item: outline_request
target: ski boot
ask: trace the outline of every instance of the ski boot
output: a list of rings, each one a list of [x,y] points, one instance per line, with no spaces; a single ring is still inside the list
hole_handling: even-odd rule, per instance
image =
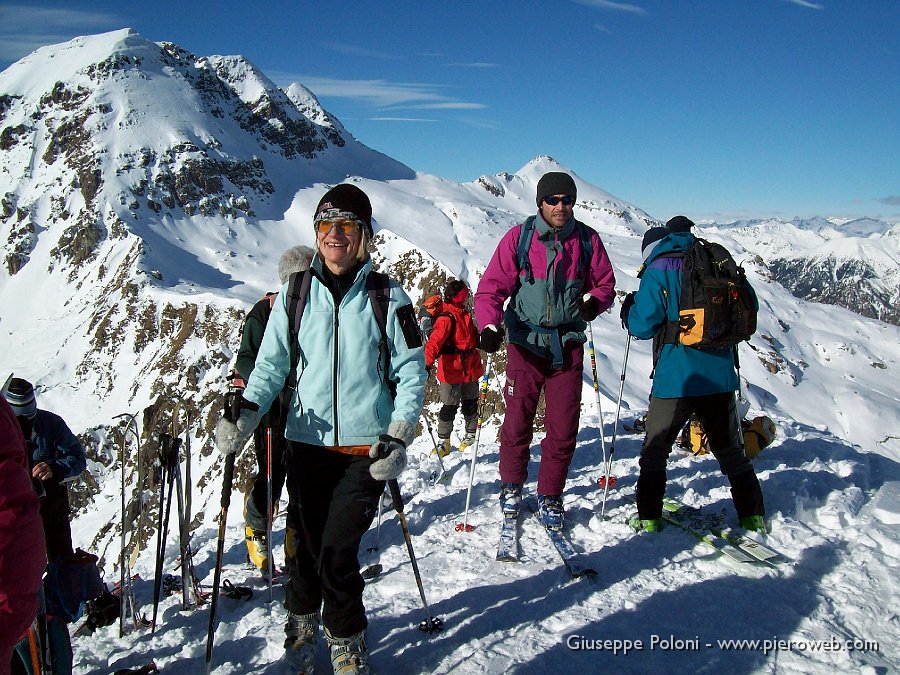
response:
[[[293,672],[310,674],[314,672],[320,620],[318,612],[301,615],[288,612],[288,619],[284,628],[286,636],[284,644],[286,661]]]
[[[441,458],[446,457],[450,454],[451,450],[451,442],[450,438],[439,438],[439,441],[433,452],[439,455]]]
[[[652,533],[659,532],[661,528],[661,519],[641,519],[639,515],[635,514],[629,519],[628,523],[631,528],[638,532],[645,532]]]
[[[247,557],[250,563],[262,572],[267,573],[268,569],[269,548],[265,531],[254,530],[251,526],[245,525],[245,537],[247,548]]]
[[[745,530],[766,534],[767,532],[763,516],[757,515],[749,515],[740,519],[740,526]]]
[[[499,497],[502,513],[505,518],[517,518],[520,509],[522,498],[522,485],[514,483],[502,483]]]
[[[467,433],[462,440],[458,448],[459,452],[463,452],[469,447],[474,446],[476,442],[476,438],[475,434]]]
[[[370,675],[371,671],[368,664],[368,651],[365,639],[365,630],[347,638],[334,638],[326,626],[325,636],[330,649],[330,654],[335,675]]]
[[[556,531],[562,531],[564,523],[564,511],[562,497],[559,495],[538,495],[538,513],[539,519],[546,529]]]

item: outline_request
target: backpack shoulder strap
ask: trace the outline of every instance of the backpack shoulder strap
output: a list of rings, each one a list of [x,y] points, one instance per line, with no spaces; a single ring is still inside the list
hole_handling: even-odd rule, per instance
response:
[[[293,272],[288,280],[287,301],[287,312],[290,336],[290,345],[291,367],[287,382],[288,386],[292,388],[296,386],[296,371],[299,359],[298,342],[299,329],[309,292],[312,276],[309,271]]]
[[[589,278],[589,270],[591,263],[593,252],[593,246],[591,234],[591,230],[585,225],[579,221],[576,221],[576,229],[578,233],[580,244],[580,250],[579,265],[581,269],[585,271],[585,279]]]
[[[366,287],[370,300],[371,305],[383,339],[386,345],[387,337],[387,333],[386,329],[388,305],[390,298],[389,286],[390,280],[388,276],[380,272],[370,271],[366,278]]]
[[[452,313],[448,312],[441,312],[435,319],[435,325],[439,317],[447,317],[450,322],[450,331],[442,349],[440,353],[452,353],[459,350],[456,338],[456,320]]]
[[[520,229],[516,250],[517,265],[519,270],[526,270],[526,279],[529,283],[533,282],[533,275],[528,254],[534,230],[534,217],[529,217],[522,225]]]
[[[390,349],[388,345],[387,326],[388,303],[390,302],[390,278],[385,274],[371,270],[366,277],[366,287],[372,309],[375,315],[381,336],[379,348],[384,365],[383,371],[385,379],[393,397],[396,391],[396,383],[390,380]]]

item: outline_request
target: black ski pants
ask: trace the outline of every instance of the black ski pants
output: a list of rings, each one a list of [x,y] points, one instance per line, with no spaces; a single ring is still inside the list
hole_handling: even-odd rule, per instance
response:
[[[362,597],[365,584],[360,572],[358,556],[361,539],[376,515],[377,501],[384,490],[384,483],[371,478],[369,470],[372,460],[367,456],[355,456],[338,453],[319,446],[290,442],[288,453],[287,487],[290,502],[298,507],[298,537],[296,556],[288,557],[289,579],[286,588],[286,608],[294,614],[309,614],[322,609],[322,622],[334,637],[350,637],[366,629],[367,623]]]
[[[731,482],[733,499],[739,518],[749,515],[764,515],[763,496],[753,468],[744,451],[734,392],[727,392],[703,396],[676,398],[659,398],[651,396],[646,422],[646,434],[639,461],[641,471],[637,487],[636,498],[640,519],[660,518],[665,487],[666,462],[676,438],[692,414],[697,415],[708,438],[710,450],[718,461],[722,472]]]

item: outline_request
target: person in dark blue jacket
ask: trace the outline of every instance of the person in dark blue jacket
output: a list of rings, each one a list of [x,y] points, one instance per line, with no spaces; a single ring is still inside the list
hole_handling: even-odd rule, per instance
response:
[[[61,417],[51,412],[37,408],[33,386],[30,382],[20,378],[12,378],[5,396],[14,411],[26,441],[32,476],[41,501],[40,511],[46,540],[48,561],[53,562],[73,555],[71,528],[69,523],[70,509],[67,484],[79,476],[87,468],[84,447]]]
[[[696,239],[690,232],[693,222],[683,216],[676,216],[663,227],[652,228],[645,234],[642,245],[644,264],[640,273],[640,288],[626,296],[621,312],[622,323],[632,337],[654,340],[655,361],[649,407],[646,419],[646,434],[639,461],[640,471],[636,492],[638,514],[633,526],[644,531],[658,531],[666,482],[666,461],[678,434],[692,414],[696,413],[709,439],[710,448],[730,482],[733,500],[741,525],[748,529],[764,531],[764,499],[755,472],[743,449],[735,392],[738,388],[734,347],[717,350],[702,350],[675,343],[658,344],[660,332],[667,322],[678,320],[681,289],[682,258],[679,254],[687,251]]]

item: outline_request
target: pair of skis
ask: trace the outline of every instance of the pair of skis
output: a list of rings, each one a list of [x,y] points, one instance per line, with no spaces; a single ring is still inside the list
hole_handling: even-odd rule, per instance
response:
[[[724,516],[720,514],[705,514],[698,508],[689,506],[675,499],[664,498],[662,519],[690,533],[706,545],[718,551],[728,558],[740,564],[753,563],[773,567],[786,559],[781,554],[767,545],[752,538],[740,528],[727,527],[724,523]]]
[[[561,531],[548,528],[540,521],[537,502],[530,498],[523,500],[522,508],[529,512],[534,516],[542,530],[546,532],[553,548],[561,559],[567,571],[572,578],[593,577],[597,575],[597,571],[578,562],[578,556],[565,534]],[[503,562],[519,562],[518,514],[514,516],[504,516],[502,520],[499,544],[496,559]]]

